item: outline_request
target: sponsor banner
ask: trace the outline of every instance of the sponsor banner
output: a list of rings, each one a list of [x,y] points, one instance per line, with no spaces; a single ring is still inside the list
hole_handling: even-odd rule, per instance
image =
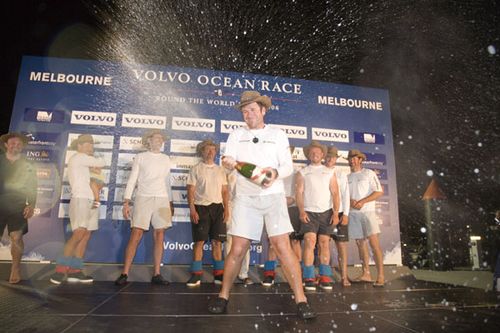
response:
[[[108,169],[101,169],[101,173],[104,177],[104,182],[105,184],[109,184],[110,180],[110,172],[112,172]],[[67,183],[69,183],[68,176],[67,167],[65,167],[63,171],[63,177],[62,182]]]
[[[383,154],[373,153],[364,152],[367,158],[363,163],[366,167],[377,166],[385,166],[386,164],[386,155]]]
[[[70,200],[71,198],[71,189],[69,185],[62,185],[61,190],[61,194],[60,199],[63,200]],[[108,193],[109,191],[108,187],[103,187],[100,191],[99,195],[100,199],[100,201],[107,201],[108,197]]]
[[[186,187],[186,183],[188,178],[188,173],[171,172],[171,186],[174,187]]]
[[[381,184],[384,194],[384,196],[389,196],[389,192],[388,185],[386,184]]]
[[[172,165],[172,169],[190,170],[188,169],[190,169],[199,162],[199,158],[198,157],[184,156],[170,156],[171,161]]]
[[[121,136],[120,138],[119,149],[122,150],[127,150],[142,151],[146,150],[146,148],[142,143],[142,137]],[[161,150],[163,151],[163,146]]]
[[[186,190],[172,190],[172,200],[174,203],[175,204],[186,204],[188,203],[187,198],[188,197],[187,192]]]
[[[45,208],[47,207],[35,207],[33,217],[37,217],[50,218],[51,216],[51,207]]]
[[[112,157],[112,152],[108,152],[96,151],[94,153],[95,158],[103,159],[105,163],[105,168],[110,166],[111,165]],[[69,159],[78,152],[71,150],[67,150],[65,158],[65,164],[67,165],[69,161]]]
[[[221,133],[230,133],[235,129],[237,128],[246,126],[246,123],[242,121],[237,121],[221,120]]]
[[[65,111],[55,110],[40,109],[32,108],[26,108],[24,112],[24,121],[34,122],[47,123],[64,123],[65,119]]]
[[[140,114],[122,114],[122,121],[121,126],[124,127],[137,128],[160,129],[165,129],[167,120],[165,116],[144,115]]]
[[[61,202],[59,206],[58,217],[61,218],[69,219],[69,203],[63,203]],[[107,206],[105,205],[102,205],[96,209],[99,209],[99,220],[105,219],[106,218],[106,214]]]
[[[42,149],[40,150],[28,149],[26,150],[25,151],[25,155],[28,160],[34,162],[40,162],[44,163],[55,162],[57,158],[57,152],[50,150]]]
[[[349,141],[349,131],[347,130],[334,129],[324,128],[319,128],[313,127],[312,130],[312,140],[330,141],[335,142],[341,142],[348,143]]]
[[[94,148],[95,150],[104,149],[113,149],[114,137],[111,135],[99,135],[91,133],[85,133],[86,134],[91,134],[93,138],[94,142]],[[69,133],[68,136],[67,147],[70,147],[71,143],[78,138],[79,135],[84,134],[84,133]]]
[[[51,147],[55,146],[59,138],[60,134],[61,133],[53,133],[31,132],[27,132],[25,133],[24,133],[28,139],[28,145],[31,146],[36,146]]]
[[[173,117],[172,124],[172,129],[175,130],[189,131],[202,132],[215,132],[215,120],[213,119],[195,118]]]
[[[196,154],[196,150],[197,144],[201,142],[201,140],[185,140],[173,139],[171,140],[170,151],[172,153],[181,153],[192,154]]]
[[[354,132],[354,142],[358,143],[375,144],[383,144],[385,143],[385,139],[383,135],[381,134],[376,133],[358,132]]]
[[[102,126],[116,126],[116,113],[101,112],[87,111],[83,111],[73,110],[71,114],[71,124],[87,125]]]
[[[278,128],[282,130],[287,134],[288,138],[305,139],[307,139],[307,127],[298,126],[294,126],[279,124],[270,124],[271,128],[272,127]]]

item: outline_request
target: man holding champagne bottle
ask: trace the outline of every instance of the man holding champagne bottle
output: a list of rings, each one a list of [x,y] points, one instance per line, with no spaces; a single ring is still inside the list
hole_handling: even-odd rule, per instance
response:
[[[230,290],[239,270],[244,256],[250,245],[251,240],[260,240],[264,223],[271,243],[280,261],[287,280],[294,293],[299,317],[305,319],[315,318],[316,314],[309,306],[302,287],[302,281],[299,261],[292,251],[288,236],[293,230],[288,214],[284,188],[283,179],[293,173],[293,166],[288,139],[285,133],[279,129],[265,125],[264,117],[271,105],[270,97],[260,95],[258,91],[244,91],[239,102],[236,106],[241,112],[246,125],[233,131],[228,137],[223,164],[227,169],[238,169],[231,226],[228,232],[233,238],[232,247],[225,261],[224,270],[225,274],[221,290],[217,298],[211,300],[208,309],[211,313],[226,313]]]

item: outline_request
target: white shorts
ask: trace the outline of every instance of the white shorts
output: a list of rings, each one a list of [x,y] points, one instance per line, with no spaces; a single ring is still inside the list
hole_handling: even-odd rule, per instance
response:
[[[131,227],[139,228],[145,230],[149,230],[151,224],[154,229],[169,229],[172,225],[172,217],[170,207],[170,203],[167,197],[150,197],[136,196],[134,203],[131,223]]]
[[[236,195],[233,202],[231,225],[228,231],[229,235],[237,236],[252,240],[260,241],[264,222],[266,227],[266,231],[269,237],[276,236],[293,232],[293,228],[290,221],[284,193],[273,194],[261,196],[240,196]]]
[[[92,208],[93,203],[93,199],[83,198],[71,198],[69,210],[70,224],[73,231],[79,228],[87,229],[89,231],[93,231],[98,229],[99,208]]]
[[[372,235],[380,233],[380,229],[377,216],[375,211],[361,212],[362,211],[351,210],[349,214],[348,231],[350,239],[363,239],[368,237]]]

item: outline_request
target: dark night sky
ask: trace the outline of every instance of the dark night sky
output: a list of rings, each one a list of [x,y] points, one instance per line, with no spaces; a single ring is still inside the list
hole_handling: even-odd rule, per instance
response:
[[[430,169],[448,198],[444,206],[449,211],[446,219],[460,244],[469,233],[467,225],[475,232],[482,230],[482,224],[500,204],[500,109],[498,105],[500,88],[500,2],[491,0],[457,1],[420,0],[380,1],[221,1],[74,1],[55,0],[4,2],[0,5],[2,18],[0,84],[1,132],[7,131],[14,98],[18,72],[22,55],[56,56],[61,57],[133,61],[284,76],[389,89],[394,134],[402,241],[414,244],[423,240],[419,230],[424,224],[422,195],[431,178],[428,174]]]

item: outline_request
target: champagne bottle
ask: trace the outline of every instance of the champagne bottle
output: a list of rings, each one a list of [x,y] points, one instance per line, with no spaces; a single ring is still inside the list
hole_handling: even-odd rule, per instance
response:
[[[246,162],[236,161],[234,168],[242,175],[250,180],[256,184],[261,186],[270,181],[272,177],[272,171],[265,171],[261,168],[253,164]]]

